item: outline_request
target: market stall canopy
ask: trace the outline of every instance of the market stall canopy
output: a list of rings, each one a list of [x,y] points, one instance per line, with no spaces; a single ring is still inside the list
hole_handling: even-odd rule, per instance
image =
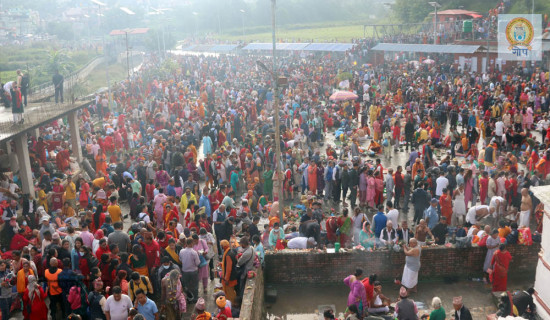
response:
[[[371,50],[376,51],[401,52],[411,52],[434,53],[439,53],[462,54],[472,54],[481,50],[484,50],[484,47],[479,45],[444,45],[422,44],[379,43],[379,44],[372,48]]]
[[[331,95],[329,99],[332,100],[337,101],[341,101],[354,100],[358,98],[358,96],[352,92],[346,91],[336,91]]]

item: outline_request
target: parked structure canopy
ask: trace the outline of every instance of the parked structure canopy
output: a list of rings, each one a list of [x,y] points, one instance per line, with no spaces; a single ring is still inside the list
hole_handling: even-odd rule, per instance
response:
[[[483,46],[477,45],[444,45],[422,44],[409,44],[387,43],[380,43],[370,50],[377,51],[402,52],[411,52],[434,53],[439,53],[462,54],[472,54],[479,51],[481,49],[485,50]]]

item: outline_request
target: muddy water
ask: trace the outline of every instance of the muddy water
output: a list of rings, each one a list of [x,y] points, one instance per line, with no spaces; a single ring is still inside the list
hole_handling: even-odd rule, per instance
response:
[[[266,311],[266,319],[273,320],[280,318],[282,320],[319,320],[319,312],[323,312],[326,308],[325,306],[332,306],[336,315],[345,311],[347,298],[349,290],[343,283],[341,286],[337,285],[333,286],[314,286],[308,285],[292,286],[273,286],[277,291],[277,298],[276,303],[272,304],[265,303]]]
[[[341,285],[317,286],[304,284],[295,286],[279,285],[272,285],[277,291],[277,300],[274,304],[265,303],[266,315],[263,319],[274,320],[313,320],[324,319],[318,315],[328,307],[332,305],[338,319],[344,319],[339,314],[345,311],[349,289],[342,283]],[[441,281],[422,280],[419,284],[417,293],[411,294],[411,298],[416,302],[419,310],[419,315],[432,312],[431,304],[432,298],[438,296],[441,300],[448,319],[452,319],[454,312],[452,305],[453,296],[462,296],[464,305],[470,309],[474,320],[486,319],[486,315],[497,312],[496,306],[491,293],[491,286],[480,282],[465,280],[456,283],[448,284]],[[534,284],[534,274],[513,278],[508,280],[508,289],[513,291],[518,290],[525,290]],[[383,294],[393,301],[397,300],[399,287],[392,283],[383,283]]]

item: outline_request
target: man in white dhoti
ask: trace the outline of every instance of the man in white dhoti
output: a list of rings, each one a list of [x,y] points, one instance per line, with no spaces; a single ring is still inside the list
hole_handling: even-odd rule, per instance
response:
[[[409,247],[407,244],[403,244],[404,253],[406,254],[405,263],[401,284],[406,287],[409,292],[412,291],[416,292],[416,288],[418,281],[418,275],[420,267],[420,259],[421,249],[418,242],[415,238],[411,238],[409,242]]]
[[[487,216],[495,212],[495,208],[485,205],[477,205],[469,209],[466,215],[466,226],[469,227],[476,224],[482,219]]]
[[[529,227],[530,222],[530,218],[532,207],[532,200],[530,196],[527,188],[523,188],[521,191],[522,198],[521,199],[520,211],[518,221],[517,219],[518,226]]]

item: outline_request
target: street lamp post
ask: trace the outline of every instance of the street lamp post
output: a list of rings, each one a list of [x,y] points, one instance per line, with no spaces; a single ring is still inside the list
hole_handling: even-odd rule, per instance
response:
[[[281,165],[280,130],[279,107],[278,80],[277,66],[276,37],[276,0],[271,0],[272,28],[272,39],[273,61],[272,71],[274,80],[274,108],[275,116],[274,114],[275,128],[276,160],[277,162],[276,167],[276,171],[277,179],[279,179],[279,213],[280,223],[283,224],[283,205],[282,201],[283,197],[283,181],[280,180],[282,171]]]
[[[437,2],[429,2],[430,5],[434,7],[435,12],[434,13],[434,45],[437,44],[437,9],[442,6]]]
[[[245,19],[244,21],[246,11],[242,9],[240,9],[242,20],[242,32],[243,40],[244,42],[245,32]]]
[[[195,37],[199,38],[198,37],[198,13],[196,12],[192,12],[192,13],[195,17]]]
[[[274,95],[274,107],[273,105],[274,112],[275,138],[274,136],[275,144],[276,163],[275,172],[277,179],[281,179],[282,173],[281,147],[280,132],[279,105],[279,98],[278,91],[279,79],[276,66],[277,60],[276,50],[275,21],[276,0],[271,0],[272,14],[272,45],[273,63],[271,71],[270,69],[258,59],[257,64],[258,65],[272,76]],[[280,180],[278,193],[279,195],[279,215],[280,223],[283,224],[283,211],[284,207],[283,200],[283,181]]]
[[[91,0],[91,2],[97,5],[98,5],[98,28],[99,30],[102,34],[102,40],[103,54],[105,61],[105,67],[106,79],[108,91],[108,100],[109,110],[111,107],[111,89],[110,85],[109,66],[109,57],[108,57],[106,45],[105,40],[105,36],[103,32],[101,32],[101,17],[103,16],[101,12],[101,7],[105,7],[107,5],[106,4],[97,0]]]
[[[130,72],[129,55],[128,38],[128,34],[129,30],[127,28],[125,31],[124,29],[125,35],[126,52],[127,64],[127,77],[129,80],[130,76]]]

